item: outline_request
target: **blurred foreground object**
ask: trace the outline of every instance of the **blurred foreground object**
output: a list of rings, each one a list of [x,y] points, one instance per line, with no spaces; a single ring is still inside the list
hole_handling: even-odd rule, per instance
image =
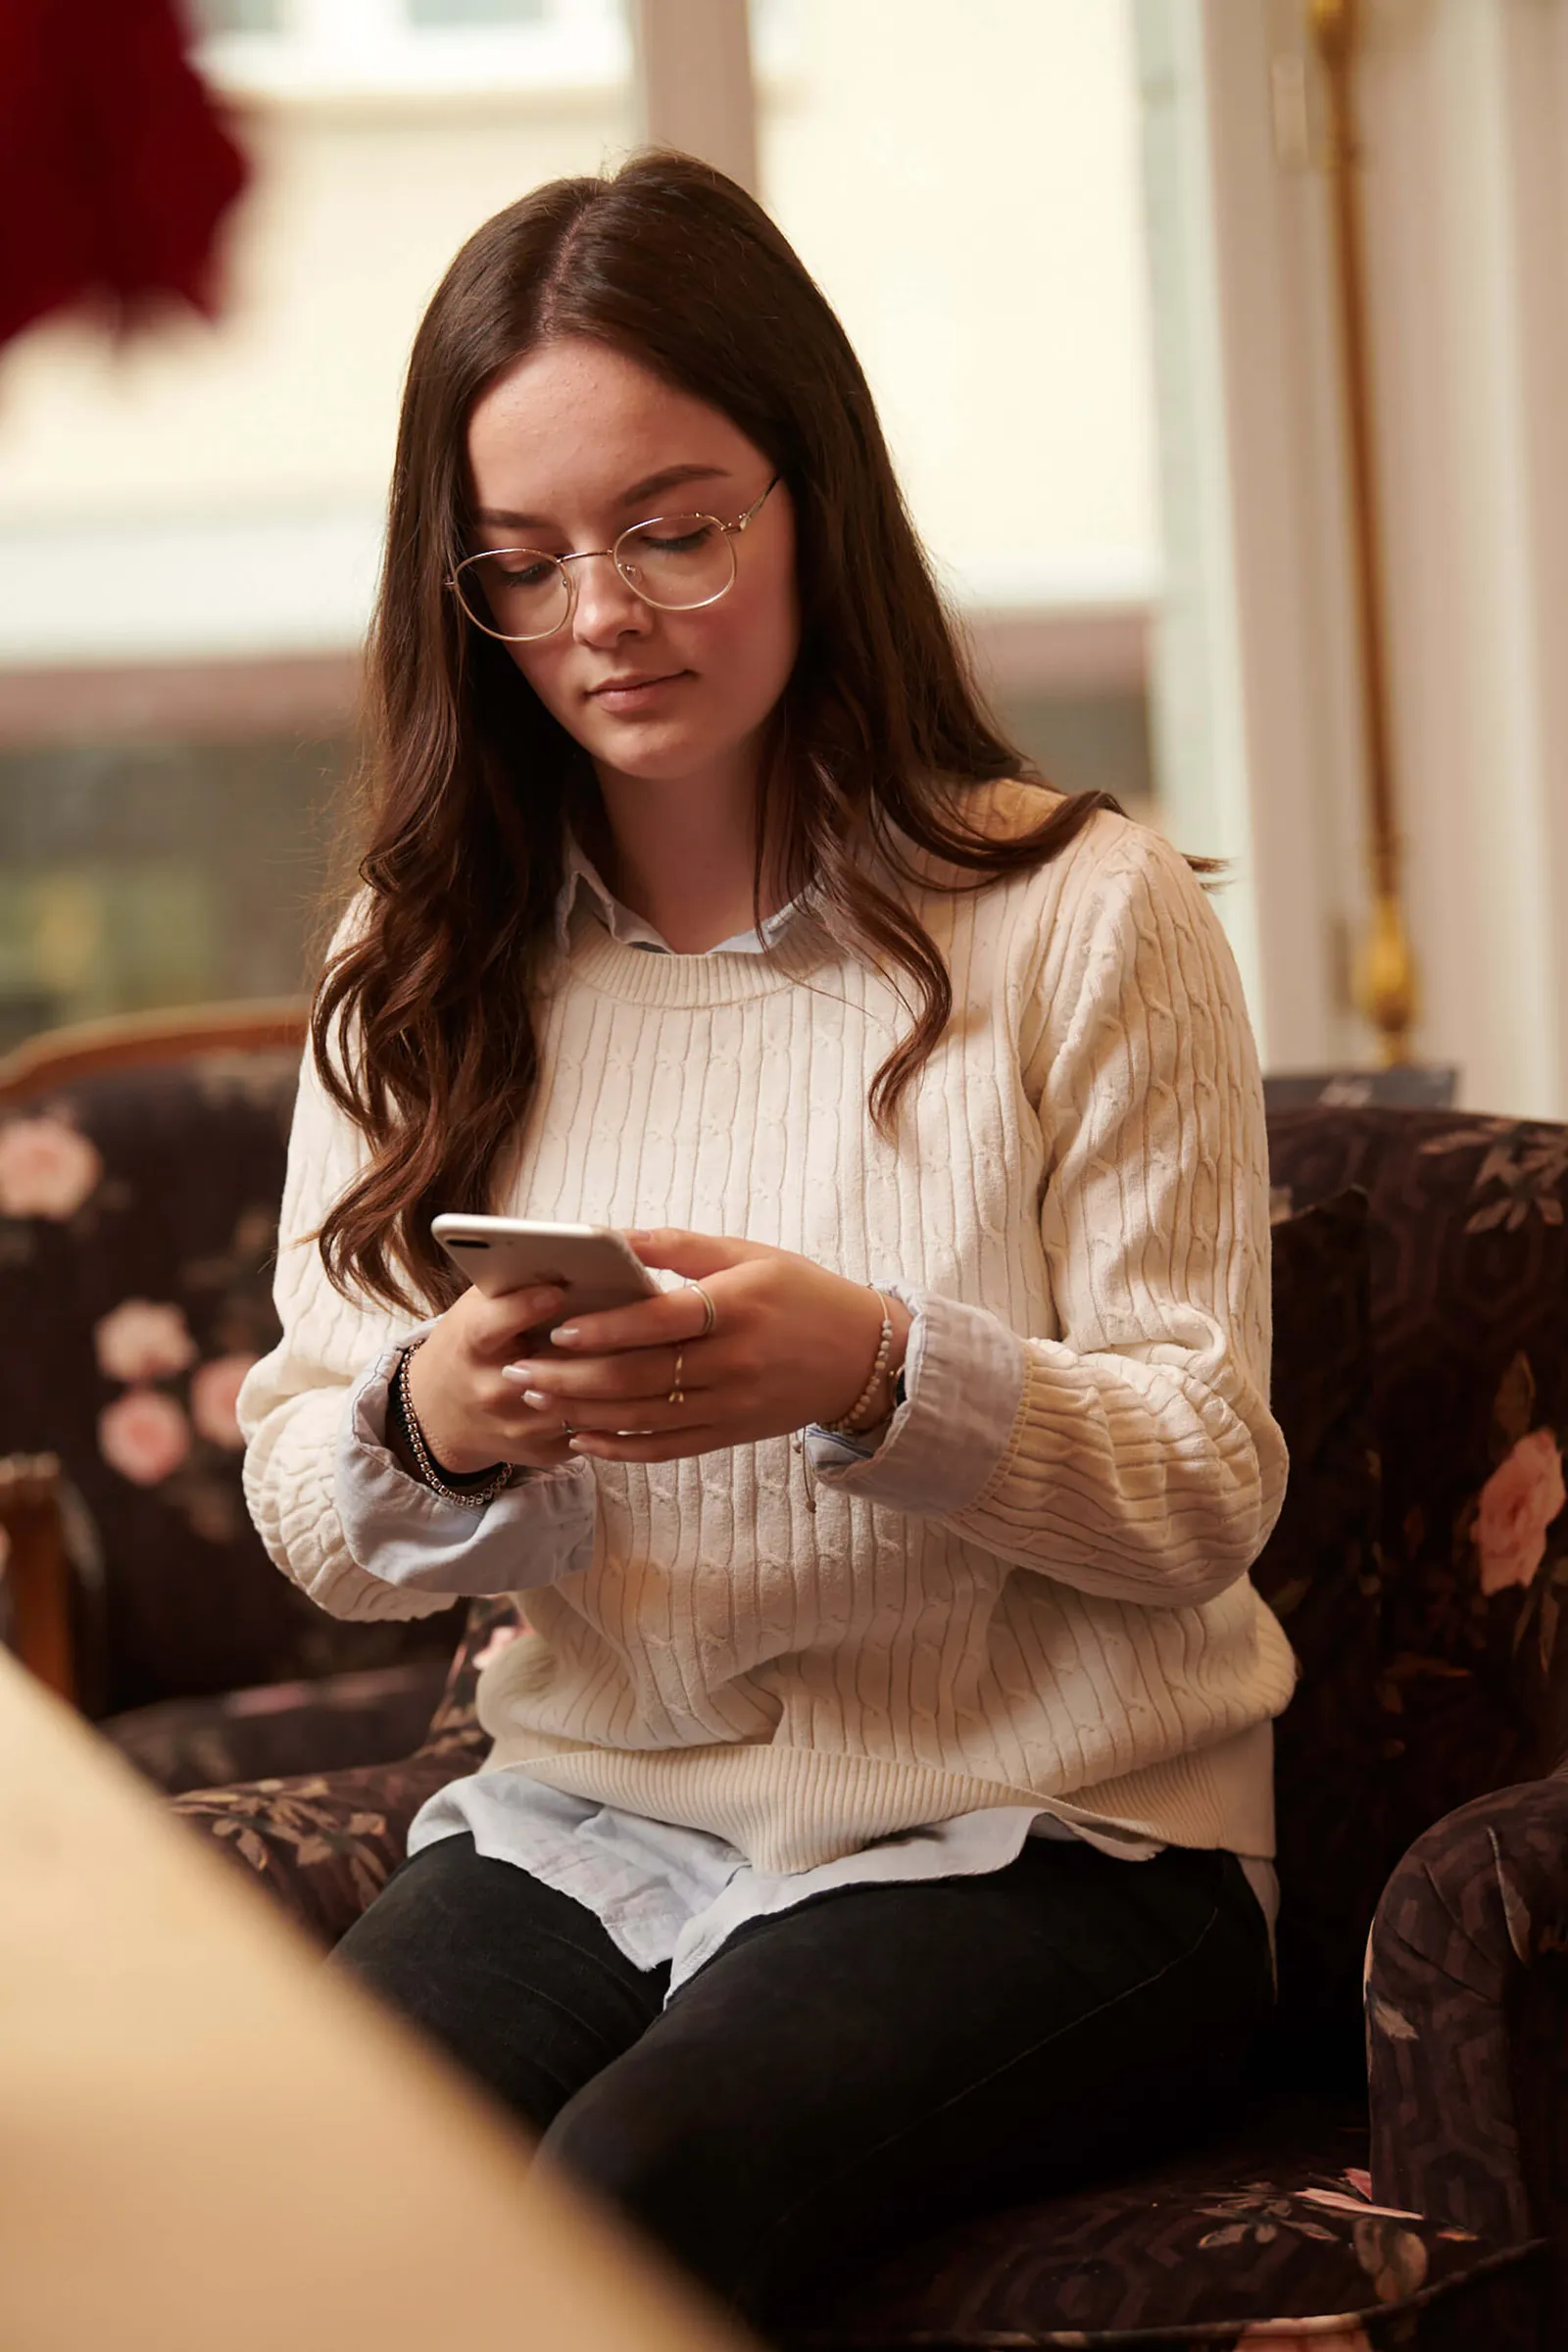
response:
[[[185,55],[185,35],[172,0],[0,0],[0,344],[53,311],[86,300],[100,302],[120,324],[140,306],[172,294],[207,313],[214,308],[212,251],[219,220],[247,181],[248,170]]]
[[[229,1880],[66,1711],[0,1654],[0,2339],[10,2352],[209,2352],[421,2351],[455,2340],[477,2352],[572,2345],[574,2352],[733,2352],[738,2343],[526,2162],[526,2149],[411,2040],[318,1963],[263,1902]]]

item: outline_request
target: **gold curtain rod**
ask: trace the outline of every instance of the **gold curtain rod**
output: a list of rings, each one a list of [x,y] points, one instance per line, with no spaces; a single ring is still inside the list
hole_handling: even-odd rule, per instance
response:
[[[1323,74],[1329,121],[1327,167],[1331,193],[1342,399],[1348,460],[1353,590],[1357,635],[1372,915],[1357,973],[1359,1004],[1378,1032],[1380,1055],[1387,1065],[1408,1062],[1416,995],[1414,967],[1402,905],[1400,845],[1390,723],[1384,565],[1377,491],[1356,104],[1357,68],[1362,34],[1362,0],[1307,0],[1308,24]]]

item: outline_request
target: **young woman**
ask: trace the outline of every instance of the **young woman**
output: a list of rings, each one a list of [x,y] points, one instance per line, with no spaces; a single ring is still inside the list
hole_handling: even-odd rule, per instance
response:
[[[487,1766],[423,1808],[403,1866],[339,1951],[544,2135],[544,2145],[755,2319],[891,2235],[1134,2158],[1234,2076],[1269,2001],[1270,1722],[1291,1691],[1291,1651],[1247,1579],[1280,1503],[1286,1463],[1268,1408],[1267,1199],[1259,1082],[1233,961],[1192,869],[1098,796],[1069,802],[1030,781],[974,698],[897,490],[864,379],[830,310],[766,216],[711,170],[667,154],[539,190],[477,231],[433,298],[410,365],[371,666],[368,852],[318,997],[291,1154],[277,1293],[285,1336],[245,1391],[250,1505],[275,1560],[336,1615],[417,1616],[464,1594],[518,1592],[529,1629],[483,1670]],[[649,1302],[561,1327],[559,1292],[488,1299],[462,1287],[429,1235],[435,1213],[469,1208],[619,1227],[669,1285]]]

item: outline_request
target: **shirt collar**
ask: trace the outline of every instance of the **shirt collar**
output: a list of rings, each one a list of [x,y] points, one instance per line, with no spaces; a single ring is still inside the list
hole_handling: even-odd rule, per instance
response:
[[[563,955],[568,953],[571,920],[579,899],[586,899],[591,911],[616,943],[665,955],[674,953],[654,927],[615,899],[575,838],[567,833],[564,876],[556,906],[556,937]],[[707,953],[763,954],[771,949],[806,906],[808,894],[805,894],[763,920],[760,926],[722,941]]]

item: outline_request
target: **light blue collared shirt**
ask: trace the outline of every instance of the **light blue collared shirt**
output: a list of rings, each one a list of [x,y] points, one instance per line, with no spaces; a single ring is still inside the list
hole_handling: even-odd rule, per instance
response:
[[[569,951],[571,918],[580,897],[587,893],[596,915],[616,944],[629,945],[666,956],[674,952],[653,926],[614,898],[574,837],[567,836],[565,877],[556,905],[556,938],[564,954]],[[810,903],[808,893],[766,918],[758,926],[724,940],[706,953],[762,954],[770,950]]]

